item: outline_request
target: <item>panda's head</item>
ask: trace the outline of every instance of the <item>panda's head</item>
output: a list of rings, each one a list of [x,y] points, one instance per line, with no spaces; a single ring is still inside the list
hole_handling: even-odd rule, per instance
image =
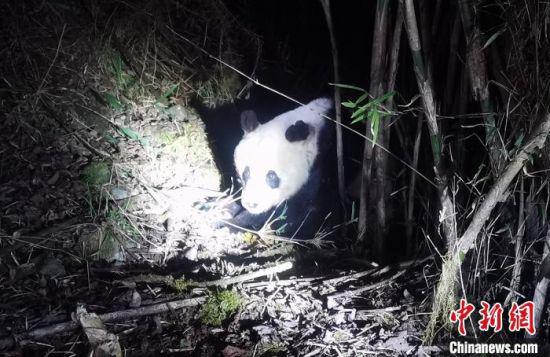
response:
[[[295,195],[308,180],[310,172],[318,153],[318,142],[319,134],[325,124],[320,114],[326,114],[332,107],[332,100],[325,98],[319,98],[306,105],[280,115],[265,124],[260,124],[252,111],[245,111],[241,117],[241,126],[244,132],[244,136],[236,148],[234,154],[235,166],[242,183],[241,203],[246,210],[253,214],[259,214],[267,211]]]

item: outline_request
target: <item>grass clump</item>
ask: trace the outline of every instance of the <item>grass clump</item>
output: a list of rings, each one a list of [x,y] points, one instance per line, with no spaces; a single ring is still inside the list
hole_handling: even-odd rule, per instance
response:
[[[109,210],[106,217],[109,224],[114,229],[121,232],[125,235],[132,237],[138,235],[139,233],[135,227],[128,219],[121,208],[117,208],[115,209]]]
[[[285,352],[286,350],[284,344],[280,342],[276,341],[270,341],[272,342],[268,342],[259,344],[258,353],[259,356],[282,356],[286,355]]]
[[[189,280],[183,279],[185,278],[181,278],[179,279],[175,279],[174,282],[173,287],[180,293],[187,290],[187,288],[191,285]]]
[[[103,187],[109,183],[111,179],[111,170],[109,165],[105,162],[93,162],[86,166],[81,173],[81,180],[87,189],[85,199],[89,209],[89,213],[91,217],[95,217],[99,216],[102,209],[107,207],[107,201],[104,192]]]
[[[236,312],[241,305],[242,302],[239,294],[233,291],[225,290],[212,294],[201,308],[200,313],[200,319],[202,323],[215,326],[219,326],[230,316]]]

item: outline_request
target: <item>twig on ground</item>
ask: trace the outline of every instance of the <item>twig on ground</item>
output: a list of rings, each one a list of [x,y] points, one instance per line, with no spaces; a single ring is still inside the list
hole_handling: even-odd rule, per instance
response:
[[[210,286],[226,287],[230,285],[236,284],[255,279],[261,277],[283,272],[292,269],[293,265],[292,262],[285,262],[275,266],[262,269],[252,272],[232,277],[226,277],[212,281],[196,282],[191,281],[187,282],[187,286],[192,287],[212,287]],[[153,274],[143,274],[137,276],[128,278],[120,281],[122,283],[128,284],[129,283],[160,283],[175,287],[176,285],[176,279],[170,276],[157,275]],[[269,282],[258,283],[261,284],[266,284]]]
[[[192,283],[193,286],[198,287],[205,287],[216,286],[225,287],[231,285],[258,278],[258,277],[267,276],[274,274],[283,272],[292,269],[293,265],[292,262],[284,262],[282,264],[241,275],[233,277],[219,279],[214,281],[196,283]]]
[[[365,310],[356,310],[354,320],[357,321],[371,320],[373,316],[377,315],[381,315],[385,313],[392,313],[398,311],[399,311],[404,307],[402,306],[392,306],[394,307],[389,307],[377,309]]]
[[[97,317],[104,323],[125,321],[145,316],[159,314],[169,312],[180,309],[189,307],[198,306],[206,301],[206,297],[192,298],[157,304],[127,310],[117,311],[100,315]],[[76,330],[80,327],[79,323],[74,321],[66,322],[32,330],[19,334],[14,335],[13,337],[0,339],[0,350],[11,348],[15,341],[34,339],[39,339],[58,334],[70,332]]]
[[[402,270],[385,280],[369,285],[354,290],[350,290],[339,293],[332,294],[327,296],[327,300],[328,299],[350,298],[368,291],[376,289],[386,285],[393,281],[402,275],[406,272],[406,270]]]

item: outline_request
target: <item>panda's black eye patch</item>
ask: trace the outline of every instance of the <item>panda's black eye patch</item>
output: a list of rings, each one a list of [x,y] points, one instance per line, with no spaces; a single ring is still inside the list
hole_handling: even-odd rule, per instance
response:
[[[310,128],[308,124],[301,120],[298,121],[286,129],[285,136],[289,142],[293,142],[302,141],[307,139],[310,133]]]
[[[250,170],[248,166],[246,166],[241,176],[242,179],[245,184],[249,179],[250,177]]]
[[[266,177],[266,181],[269,187],[270,187],[273,189],[278,188],[280,183],[280,179],[276,173],[274,171],[270,170],[267,174]]]

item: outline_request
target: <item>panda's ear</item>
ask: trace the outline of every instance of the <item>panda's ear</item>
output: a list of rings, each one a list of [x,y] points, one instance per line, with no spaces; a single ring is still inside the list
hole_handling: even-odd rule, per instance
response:
[[[241,127],[245,134],[249,133],[255,130],[260,124],[257,119],[256,113],[252,110],[246,110],[241,113]]]
[[[313,129],[307,124],[303,120],[298,120],[296,123],[287,128],[285,134],[285,138],[290,142],[294,142],[306,140],[310,134]]]

